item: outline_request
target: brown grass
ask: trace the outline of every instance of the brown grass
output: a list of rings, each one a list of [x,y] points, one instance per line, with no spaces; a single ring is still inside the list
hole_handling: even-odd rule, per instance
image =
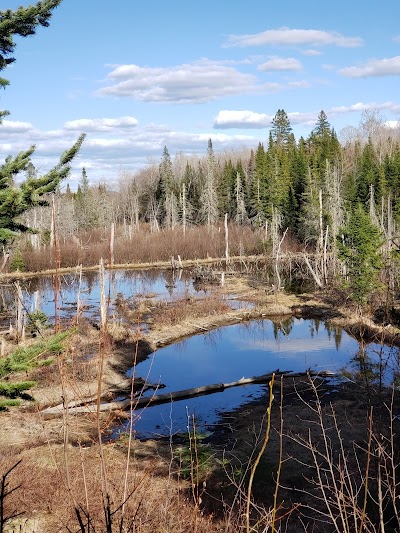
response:
[[[13,472],[10,481],[11,486],[21,486],[6,503],[6,514],[16,508],[22,511],[25,517],[35,518],[38,525],[36,532],[49,533],[67,531],[67,525],[73,531],[79,530],[74,508],[74,500],[79,508],[86,509],[86,494],[89,502],[89,512],[96,531],[105,531],[102,491],[102,484],[97,446],[68,448],[69,477],[71,484],[71,492],[67,488],[66,477],[65,454],[62,446],[54,446],[50,449],[46,446],[35,449],[34,455],[30,450],[24,450],[16,456],[8,450],[0,450],[3,458],[2,467],[6,468],[15,462],[16,457],[22,458],[22,462]],[[134,516],[134,532],[158,532],[169,531],[180,532],[193,531],[193,523],[197,521],[197,531],[206,533],[212,530],[212,519],[199,515],[194,517],[194,508],[190,502],[188,483],[171,479],[167,483],[168,463],[155,453],[140,447],[139,442],[134,451],[140,458],[140,469],[132,453],[128,493],[133,493],[126,505],[126,514],[131,520]],[[112,445],[105,445],[103,451],[107,465],[108,482],[112,511],[121,504],[121,491],[123,474],[126,464],[125,449]],[[23,518],[14,522],[16,526],[27,521]]]
[[[178,255],[184,260],[223,257],[225,253],[225,238],[223,229],[219,227],[189,227],[184,235],[181,228],[170,230],[165,229],[151,234],[148,227],[143,224],[141,231],[133,235],[132,241],[124,236],[120,227],[116,232],[114,252],[115,264],[153,263],[163,261],[169,261],[173,255],[176,259]],[[68,238],[60,239],[59,245],[60,249],[61,268],[72,268],[80,264],[84,266],[93,266],[99,263],[100,258],[107,260],[109,256],[109,233],[98,230],[94,230],[89,233],[78,235],[74,239]],[[249,227],[232,225],[229,230],[230,256],[251,255],[263,252],[262,241],[262,235],[259,230],[255,230]],[[26,271],[36,272],[54,268],[52,255],[47,247],[35,252],[29,247],[21,252]]]
[[[157,327],[171,326],[183,323],[189,319],[194,319],[216,315],[220,315],[229,312],[230,308],[226,303],[221,296],[214,294],[211,296],[207,296],[198,300],[190,298],[169,303],[160,302],[160,305],[153,314],[153,320]]]

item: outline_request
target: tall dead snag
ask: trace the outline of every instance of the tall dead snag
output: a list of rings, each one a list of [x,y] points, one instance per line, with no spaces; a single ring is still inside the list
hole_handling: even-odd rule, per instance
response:
[[[114,263],[114,251],[115,231],[115,225],[114,223],[115,222],[111,223],[110,242],[110,266],[113,267]]]
[[[227,264],[229,261],[229,242],[228,223],[228,215],[229,214],[225,213],[224,223],[225,233],[225,258]]]

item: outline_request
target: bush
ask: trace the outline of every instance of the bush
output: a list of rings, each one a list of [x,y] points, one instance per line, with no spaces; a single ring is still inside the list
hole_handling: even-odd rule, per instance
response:
[[[14,255],[12,260],[10,264],[10,270],[13,272],[22,272],[26,271],[26,265],[25,261],[22,256],[20,251],[16,251]]]

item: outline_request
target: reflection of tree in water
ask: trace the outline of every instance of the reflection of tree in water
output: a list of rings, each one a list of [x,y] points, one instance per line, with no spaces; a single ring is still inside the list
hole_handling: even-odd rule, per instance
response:
[[[279,337],[282,335],[286,337],[290,334],[294,325],[294,319],[293,317],[289,317],[278,321],[274,320],[273,323],[273,331],[275,340],[279,340]]]
[[[315,334],[318,335],[320,324],[320,320],[318,319],[312,319],[309,321],[310,323],[309,329],[311,338],[313,338]]]
[[[339,350],[341,342],[342,342],[343,330],[342,328],[334,325],[329,324],[329,322],[325,322],[325,329],[326,329],[329,340],[331,339],[333,334],[336,349]]]
[[[204,344],[214,348],[218,347],[221,343],[222,332],[222,328],[216,328],[218,329],[211,330],[203,334],[204,336]]]
[[[91,293],[95,285],[98,285],[98,273],[96,272],[89,272],[91,271],[84,273],[84,278],[87,288],[87,292]]]
[[[5,313],[11,312],[15,306],[15,289],[12,284],[2,284],[0,290],[0,312]]]
[[[383,387],[391,386],[399,382],[400,370],[399,348],[382,345],[374,343],[368,344],[360,340],[359,348],[355,354],[350,360],[349,367],[344,370],[344,375],[355,381],[363,383],[368,389],[373,388],[381,391]]]
[[[170,297],[172,298],[174,291],[174,290],[177,286],[175,276],[175,270],[171,270],[173,271],[167,272],[164,275],[165,282],[165,286],[167,290]]]

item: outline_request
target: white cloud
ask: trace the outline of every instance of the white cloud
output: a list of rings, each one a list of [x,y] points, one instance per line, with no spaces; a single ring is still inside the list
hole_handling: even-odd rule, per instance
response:
[[[214,121],[214,128],[218,129],[241,128],[252,128],[256,129],[261,128],[269,128],[274,115],[258,113],[247,110],[238,111],[236,110],[224,110],[219,112]],[[312,113],[305,113],[293,112],[287,114],[292,124],[314,124],[318,116],[318,112]]]
[[[264,128],[270,126],[273,117],[274,116],[245,110],[241,111],[229,110],[221,110],[218,114],[214,121],[214,127],[222,129],[227,128]]]
[[[373,59],[369,61],[364,65],[359,67],[355,66],[346,67],[339,70],[339,73],[345,76],[355,78],[372,77],[376,77],[394,75],[400,75],[400,55],[395,57],[386,59]]]
[[[133,117],[127,116],[123,116],[125,117],[113,118],[85,119],[80,119],[76,120],[68,121],[63,125],[66,130],[83,131],[87,132],[90,131],[108,131],[114,128],[129,128],[136,127],[138,123],[137,119]]]
[[[318,50],[313,49],[310,49],[302,51],[302,54],[308,56],[318,56],[322,55],[322,52]]]
[[[288,86],[298,88],[310,88],[311,86],[311,85],[308,81],[304,80],[298,80],[300,81],[296,81],[290,82],[289,81]]]
[[[286,58],[274,57],[269,60],[258,66],[258,70],[265,71],[297,71],[302,69],[302,65],[300,61],[294,58]]]
[[[294,339],[282,337],[277,344],[276,339],[265,339],[254,341],[249,341],[247,349],[260,350],[275,353],[279,352],[284,353],[288,356],[292,354],[305,353],[318,352],[326,350],[335,350],[335,347],[333,339],[325,338],[318,338],[314,337],[310,343],[310,339],[302,339],[296,338],[295,341]],[[244,345],[241,349],[246,349]]]
[[[400,121],[392,120],[388,120],[390,121],[386,121],[384,125],[388,128],[392,129],[396,129],[400,128]]]
[[[26,132],[33,129],[33,125],[31,123],[18,121],[3,120],[3,121],[0,125],[0,134],[3,133],[19,133]]]
[[[353,104],[349,106],[340,106],[331,108],[331,113],[336,114],[340,114],[352,112],[359,112],[371,110],[386,110],[396,114],[400,112],[400,104],[396,104],[389,101],[390,102],[378,103],[374,102],[366,103],[361,102]]]
[[[220,63],[203,59],[190,64],[184,64],[172,67],[141,67],[137,65],[119,65],[114,67],[107,77],[111,80],[111,84],[98,90],[97,94],[105,96],[129,97],[140,101],[151,102],[200,103],[211,101],[224,96],[267,91],[272,89],[269,85],[262,85],[258,84],[255,76],[243,73],[232,67]]]
[[[267,30],[263,32],[255,34],[232,35],[228,36],[228,41],[223,45],[226,47],[241,47],[271,45],[290,45],[294,46],[301,45],[309,45],[313,46],[324,45],[334,45],[342,47],[358,47],[363,44],[363,40],[358,37],[346,37],[336,32],[328,32],[319,30],[307,29],[291,29],[287,27],[283,27],[275,30]]]
[[[274,115],[269,115],[255,112],[248,110],[221,110],[214,119],[214,128],[219,129],[241,128],[248,129],[269,128]],[[400,114],[400,104],[396,104],[392,102],[386,102],[378,104],[374,102],[366,103],[359,102],[348,106],[341,106],[333,107],[325,111],[327,112],[329,118],[333,118],[337,115],[341,115],[354,112],[359,112],[371,110],[385,110],[395,114]],[[320,110],[313,112],[288,112],[287,114],[292,124],[315,125]]]
[[[114,148],[123,149],[132,146],[132,141],[125,139],[113,139],[109,138],[105,139],[99,138],[89,138],[86,142],[86,148],[94,148],[109,149],[107,148],[116,149]]]

